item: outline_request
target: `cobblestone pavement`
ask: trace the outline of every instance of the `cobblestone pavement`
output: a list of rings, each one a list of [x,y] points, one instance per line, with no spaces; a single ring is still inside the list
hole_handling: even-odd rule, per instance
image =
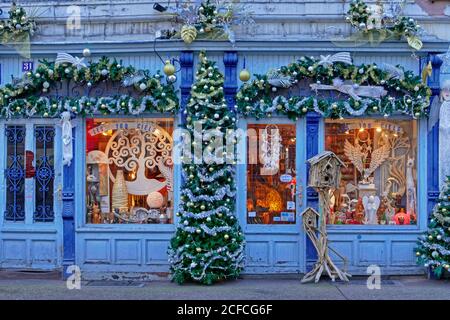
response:
[[[333,282],[324,280],[317,284],[300,284],[300,277],[280,278],[254,278],[250,277],[217,284],[213,286],[205,286],[193,284],[178,285],[167,281],[138,282],[126,281],[115,282],[111,281],[83,281],[80,290],[68,290],[65,281],[60,280],[58,274],[25,274],[0,271],[0,300],[43,299],[68,300],[89,299],[100,299],[153,300],[157,299],[168,300],[172,299],[187,300],[256,300],[331,300],[356,300],[360,299],[375,300],[393,300],[401,298],[408,300],[426,300],[431,299],[450,300],[450,280],[429,280],[424,277],[392,277],[381,281],[381,289],[368,290],[365,278],[352,279],[350,283]]]

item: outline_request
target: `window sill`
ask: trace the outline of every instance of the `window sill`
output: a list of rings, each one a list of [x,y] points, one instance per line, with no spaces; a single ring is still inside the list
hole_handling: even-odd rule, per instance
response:
[[[122,224],[88,224],[77,228],[75,232],[87,232],[85,233],[94,232],[133,232],[154,233],[175,232],[176,228],[174,224],[150,224],[144,225]]]

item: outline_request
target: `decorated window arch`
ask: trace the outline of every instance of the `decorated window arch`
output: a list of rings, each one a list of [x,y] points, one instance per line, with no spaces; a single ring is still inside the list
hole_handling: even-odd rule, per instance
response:
[[[8,181],[7,209],[4,214],[6,221],[24,221],[26,214],[24,208],[25,178],[35,178],[36,193],[34,221],[51,222],[54,216],[53,199],[55,188],[55,157],[60,156],[54,152],[55,129],[59,122],[50,120],[61,118],[61,145],[63,165],[70,165],[72,158],[72,117],[84,117],[87,123],[109,128],[86,137],[97,143],[98,150],[86,154],[86,173],[87,223],[168,223],[166,211],[173,203],[172,197],[166,195],[172,192],[173,179],[172,142],[171,134],[174,126],[174,115],[178,112],[179,102],[173,82],[177,79],[169,74],[152,74],[147,70],[137,70],[131,66],[125,67],[117,60],[104,57],[95,62],[61,53],[54,62],[42,60],[34,72],[28,72],[0,89],[0,117],[7,120],[5,127],[8,143],[6,176]],[[128,194],[119,199],[117,195],[125,190],[116,185],[118,171],[122,185],[133,187],[149,187],[148,181],[153,182],[151,188],[165,188],[165,198],[151,191],[153,197],[145,197],[144,202],[153,206],[163,201],[165,206],[159,205],[160,212],[141,210],[135,205],[138,196],[143,197],[142,190],[130,196],[130,202],[134,207],[126,205],[127,212],[121,212],[110,206],[111,202],[119,203],[122,198],[128,200]],[[36,142],[35,155],[25,148],[24,142],[26,134],[34,134]],[[150,115],[156,113],[165,118],[130,120],[128,116]],[[114,145],[119,143],[113,139],[129,142],[127,152],[120,153]],[[33,119],[34,131],[14,122],[25,123],[23,118]],[[107,144],[112,151],[104,160],[104,149]],[[131,170],[134,174],[145,172],[141,178],[131,177]],[[129,164],[126,171],[119,164],[125,162]],[[89,50],[85,48],[84,57],[90,56]],[[125,127],[113,127],[121,122]],[[120,167],[111,170],[110,165]],[[116,116],[128,117],[122,120]],[[110,115],[115,118],[106,119]],[[150,180],[149,175],[156,178]],[[99,194],[106,190],[107,194]],[[144,165],[146,169],[138,167]]]
[[[425,73],[422,79],[399,66],[370,64],[354,65],[349,53],[341,52],[317,57],[302,57],[297,61],[277,69],[269,70],[266,74],[258,75],[251,81],[242,85],[237,94],[236,107],[241,115],[258,119],[284,115],[295,121],[313,111],[325,118],[325,149],[334,152],[346,165],[342,170],[342,185],[333,192],[330,215],[327,219],[328,224],[417,225],[417,148],[418,132],[417,119],[428,116],[431,90],[427,87]],[[280,148],[281,152],[271,152],[281,157],[276,161],[286,162],[285,144],[278,146],[271,146],[272,150]],[[242,71],[241,80],[248,80],[248,71]],[[262,176],[257,179],[260,184],[271,179]],[[247,212],[254,211],[253,202],[247,204]],[[277,141],[288,141],[288,137],[281,136]],[[282,176],[287,172],[276,172]],[[283,165],[277,167],[282,169]]]

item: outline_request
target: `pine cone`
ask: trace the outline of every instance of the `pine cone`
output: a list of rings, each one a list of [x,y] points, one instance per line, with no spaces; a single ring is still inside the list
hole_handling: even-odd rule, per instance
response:
[[[186,44],[190,44],[191,43],[195,40],[197,35],[197,31],[195,27],[191,25],[183,25],[181,29],[181,37]]]

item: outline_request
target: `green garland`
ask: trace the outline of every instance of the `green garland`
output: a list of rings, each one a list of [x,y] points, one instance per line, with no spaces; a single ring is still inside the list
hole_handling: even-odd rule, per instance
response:
[[[279,89],[270,84],[270,75],[273,71],[265,75],[255,75],[256,79],[249,83],[242,85],[237,95],[237,102],[236,107],[243,116],[259,118],[269,117],[273,114],[287,115],[291,119],[295,120],[304,116],[311,111],[319,112],[323,117],[336,119],[348,116],[374,115],[379,114],[387,117],[392,114],[406,114],[415,118],[427,116],[431,90],[416,76],[410,71],[405,71],[400,66],[396,67],[404,71],[404,80],[394,77],[390,73],[379,68],[376,64],[355,66],[338,62],[328,65],[319,65],[320,60],[313,57],[301,57],[298,61],[282,67],[276,71],[281,78],[289,78],[293,85],[301,80],[306,79],[313,83],[318,83],[328,85],[332,84],[334,79],[351,80],[354,86],[372,85],[381,86],[388,91],[387,95],[379,99],[371,98],[365,98],[358,101],[349,96],[347,100],[339,101],[311,96],[304,97],[294,96],[287,98],[283,95],[274,95]],[[388,94],[392,91],[397,93],[397,98]]]
[[[0,116],[4,118],[19,117],[59,117],[62,112],[69,111],[76,115],[85,116],[97,114],[123,114],[136,115],[147,112],[166,112],[177,113],[179,105],[177,94],[172,84],[162,84],[161,81],[163,77],[159,72],[152,77],[147,70],[137,70],[130,66],[124,68],[115,58],[111,63],[108,58],[103,57],[97,62],[93,62],[86,66],[75,66],[68,63],[57,64],[42,59],[35,72],[27,72],[20,80],[0,88]],[[46,97],[53,88],[55,84],[65,80],[70,80],[81,86],[91,87],[103,81],[122,82],[122,85],[132,86],[141,93],[143,97],[133,98],[125,95],[110,97],[101,97],[61,98]]]
[[[9,12],[9,19],[0,21],[0,37],[2,42],[6,42],[15,41],[22,38],[24,34],[25,35],[32,36],[37,29],[36,24],[34,19],[28,17],[26,11],[21,7],[13,3]]]
[[[357,29],[365,34],[368,34],[371,39],[374,39],[374,34],[378,33],[378,38],[380,42],[386,39],[390,36],[399,37],[405,37],[412,48],[416,50],[420,50],[422,46],[422,42],[417,34],[421,31],[421,27],[412,17],[398,16],[389,18],[383,17],[382,23],[381,29],[371,28],[367,27],[371,24],[377,23],[370,16],[370,7],[362,0],[353,0],[347,13],[346,20],[352,24]]]

